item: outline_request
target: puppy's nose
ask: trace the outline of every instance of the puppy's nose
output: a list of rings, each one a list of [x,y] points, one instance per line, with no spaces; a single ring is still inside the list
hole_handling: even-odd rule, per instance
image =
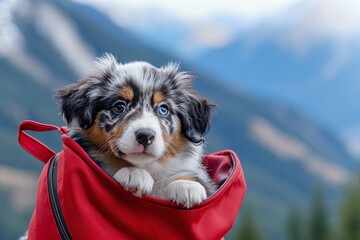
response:
[[[139,128],[135,133],[136,140],[137,142],[145,147],[152,144],[155,139],[155,133],[152,129],[146,128]]]

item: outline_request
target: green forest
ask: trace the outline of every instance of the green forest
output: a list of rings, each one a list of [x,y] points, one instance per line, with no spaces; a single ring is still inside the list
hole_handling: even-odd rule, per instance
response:
[[[309,208],[307,212],[302,212],[298,206],[291,206],[288,215],[288,219],[286,229],[287,231],[285,235],[290,240],[360,240],[360,172],[356,177],[351,185],[345,191],[344,197],[339,204],[338,208],[334,211],[330,211],[328,204],[324,195],[323,189],[321,185],[315,185],[312,192]],[[243,217],[239,222],[236,239],[243,240],[260,240],[267,239],[259,225],[253,213],[253,206],[243,206]],[[335,212],[333,217],[329,212]]]

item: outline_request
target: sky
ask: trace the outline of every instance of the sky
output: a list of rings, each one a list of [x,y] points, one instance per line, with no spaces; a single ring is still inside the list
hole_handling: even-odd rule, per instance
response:
[[[271,1],[261,0],[241,0],[243,1],[229,0],[220,2],[216,0],[185,0],[181,1],[177,0],[173,1],[161,0],[154,1],[146,0],[133,1],[125,0],[75,0],[75,1],[92,5],[109,15],[113,21],[122,27],[147,35],[153,34],[154,28],[165,26],[169,28],[166,24],[170,22],[174,26],[174,30],[180,25],[186,29],[187,39],[183,39],[179,42],[183,45],[187,45],[190,53],[205,47],[216,48],[224,46],[233,40],[239,30],[249,29],[259,24],[267,19],[275,16],[298,3],[301,0],[275,0]],[[173,36],[183,38],[180,34],[172,33]],[[166,30],[171,33],[171,28]],[[163,39],[157,39],[159,42]],[[181,53],[185,50],[181,49]]]
[[[227,0],[223,1],[213,0],[176,0],[172,1],[164,0],[151,1],[147,0],[140,0],[136,1],[126,0],[74,0],[76,1],[92,5],[105,12],[118,24],[125,28],[129,28],[135,31],[145,32],[155,26],[163,26],[167,22],[173,23],[174,28],[179,24],[186,26],[188,31],[193,38],[190,42],[194,44],[194,48],[204,46],[215,48],[224,46],[233,40],[239,33],[253,29],[260,25],[266,25],[276,32],[280,28],[285,29],[287,34],[283,41],[288,42],[297,52],[301,52],[314,42],[329,38],[335,41],[342,41],[355,38],[360,38],[360,0],[271,0]]]
[[[301,0],[274,0],[270,1],[264,0],[244,0],[240,1],[232,0],[221,1],[221,3],[217,0],[174,0],[176,1],[160,0],[155,1],[145,0],[132,1],[126,0],[105,0],[101,1],[97,0],[75,0],[78,2],[82,2],[92,4],[96,6],[99,6],[109,11],[118,7],[125,7],[132,12],[141,11],[145,9],[161,9],[165,12],[169,12],[172,15],[185,21],[202,21],[211,20],[213,16],[219,13],[225,13],[231,15],[236,15],[250,23],[256,22],[268,16],[276,14],[300,1]]]

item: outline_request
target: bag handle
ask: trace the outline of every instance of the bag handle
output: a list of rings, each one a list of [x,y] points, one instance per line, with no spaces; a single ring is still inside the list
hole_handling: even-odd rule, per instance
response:
[[[69,131],[64,127],[60,127],[53,125],[45,124],[29,120],[24,120],[19,126],[18,137],[18,141],[21,146],[32,155],[36,158],[40,160],[45,163],[54,157],[57,154],[53,150],[37,139],[25,132],[26,130],[37,132],[58,131],[61,135],[66,133]]]

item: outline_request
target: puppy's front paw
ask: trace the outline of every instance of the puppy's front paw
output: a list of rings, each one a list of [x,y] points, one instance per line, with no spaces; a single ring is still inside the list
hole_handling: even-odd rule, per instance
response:
[[[153,187],[154,181],[153,179],[147,170],[138,168],[130,167],[128,168],[123,168],[121,169],[113,176],[115,180],[119,183],[127,190],[132,192],[135,196],[140,197],[145,194],[148,195],[151,193]]]
[[[184,205],[184,207],[189,208],[190,208],[195,205],[200,203],[206,199],[206,191],[205,189],[199,182],[187,180],[177,180],[170,183],[167,188],[166,191],[167,198],[175,203]]]

